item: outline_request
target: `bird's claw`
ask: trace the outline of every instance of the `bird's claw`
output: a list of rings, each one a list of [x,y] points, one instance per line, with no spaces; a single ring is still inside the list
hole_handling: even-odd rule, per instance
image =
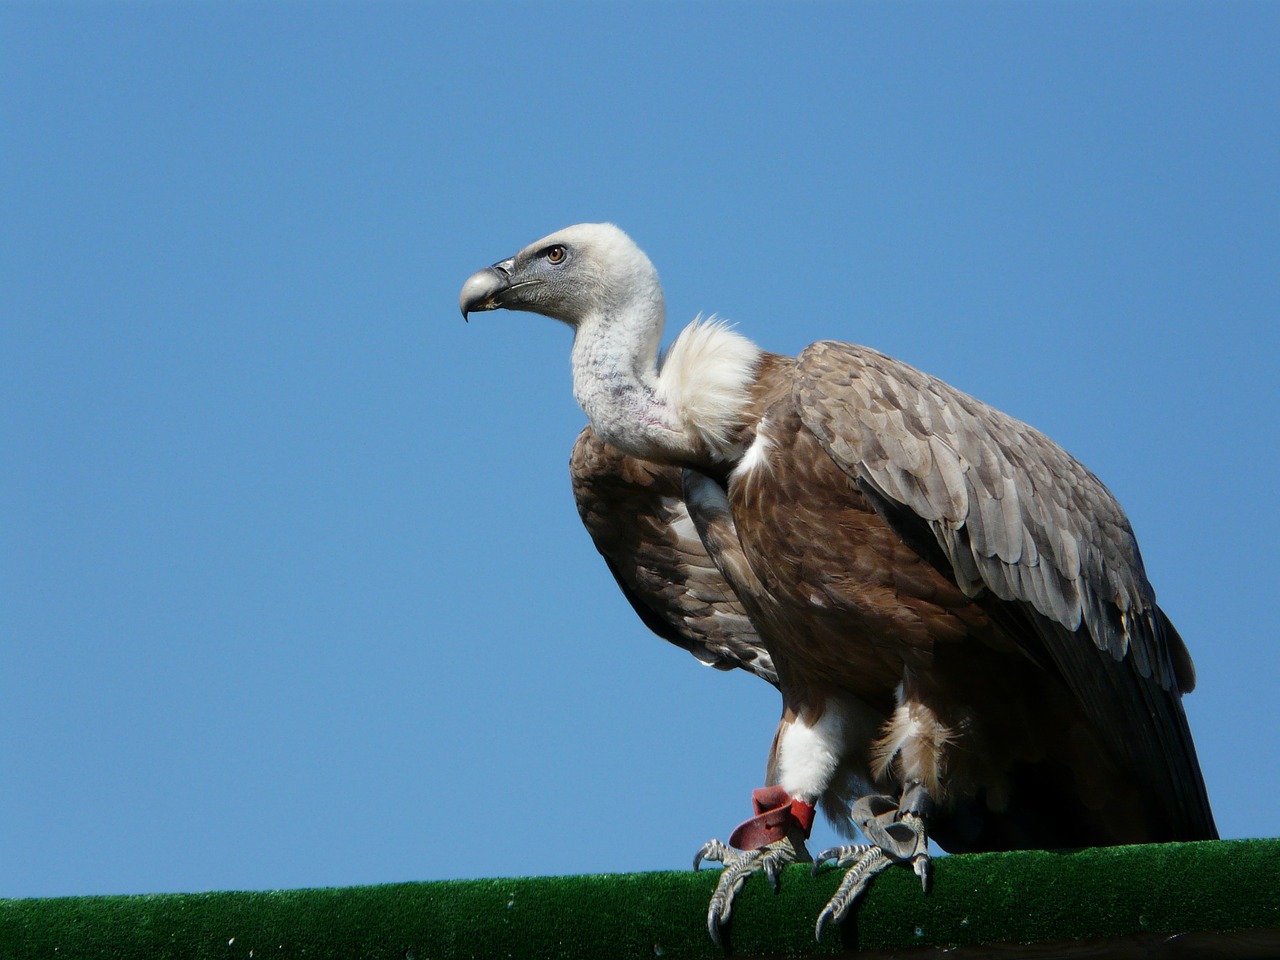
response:
[[[893,798],[880,796],[863,797],[854,805],[853,816],[859,828],[873,843],[862,845],[844,845],[822,851],[814,861],[812,872],[816,875],[821,864],[833,859],[838,867],[849,867],[837,890],[819,915],[815,928],[815,936],[820,942],[825,925],[832,920],[840,924],[873,877],[894,863],[909,864],[920,881],[924,892],[928,892],[931,880],[931,858],[928,852],[928,840],[924,817],[913,811],[902,812]]]
[[[875,848],[874,845],[863,844],[861,845],[843,845],[822,850],[814,859],[811,868],[811,875],[816,876],[827,861],[834,861],[835,867],[845,867],[853,865],[863,854]]]
[[[829,921],[842,922],[850,909],[873,877],[895,861],[881,848],[872,844],[860,845],[847,845],[824,850],[815,861],[814,873],[816,874],[818,865],[828,860],[835,860],[837,866],[849,866],[835,893],[821,911],[815,925],[815,938],[821,942],[823,930]]]
[[[718,946],[722,946],[722,930],[730,919],[734,899],[752,873],[760,870],[767,877],[775,893],[780,889],[781,870],[787,865],[808,856],[801,843],[799,854],[789,839],[780,840],[758,849],[745,851],[731,847],[714,838],[702,846],[694,857],[694,869],[698,870],[702,862],[722,862],[724,866],[708,906],[707,928],[712,941]]]
[[[914,857],[912,864],[913,870],[921,882],[922,892],[928,893],[931,886],[932,876],[932,859],[926,851]]]
[[[693,862],[693,870],[696,872],[700,870],[700,866],[704,860],[714,862],[723,862],[726,855],[732,852],[732,849],[717,839],[711,839],[696,852]]]
[[[781,871],[786,861],[779,857],[773,856],[766,856],[762,858],[761,867],[766,876],[769,881],[774,893],[780,892],[780,885]]]

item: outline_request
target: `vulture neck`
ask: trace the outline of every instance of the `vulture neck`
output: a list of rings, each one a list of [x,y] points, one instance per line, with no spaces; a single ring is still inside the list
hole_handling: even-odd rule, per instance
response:
[[[661,362],[658,353],[665,313],[659,287],[656,295],[635,300],[618,309],[584,317],[576,326],[572,355],[575,397],[588,415],[596,435],[628,454],[652,461],[708,466],[737,460],[742,451],[739,441],[761,353],[758,347],[717,321],[695,321],[682,332]]]

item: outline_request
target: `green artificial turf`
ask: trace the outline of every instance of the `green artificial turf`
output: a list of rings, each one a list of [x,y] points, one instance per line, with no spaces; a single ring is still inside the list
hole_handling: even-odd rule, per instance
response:
[[[481,957],[584,959],[723,957],[707,936],[703,917],[716,874],[687,872],[411,883],[336,889],[0,900],[0,958],[107,958],[276,958],[418,960]],[[842,873],[830,868],[813,880],[805,867],[789,867],[776,897],[762,878],[752,878],[736,902],[730,951],[736,956],[805,956],[852,950],[899,950],[912,947],[1111,938],[1133,935],[1280,927],[1280,840],[1240,840],[1048,852],[1038,851],[944,857],[935,862],[933,889],[925,896],[910,871],[894,868],[878,878],[856,914],[843,928],[829,929],[821,946],[813,941],[813,922]]]

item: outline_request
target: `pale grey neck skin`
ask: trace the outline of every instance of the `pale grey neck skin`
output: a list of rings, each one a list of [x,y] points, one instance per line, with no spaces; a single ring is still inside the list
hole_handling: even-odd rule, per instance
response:
[[[657,273],[645,259],[644,264],[636,264],[626,288],[629,295],[595,307],[581,315],[574,326],[574,341],[571,355],[574,395],[600,437],[628,454],[654,460],[689,460],[695,457],[697,444],[685,428],[672,403],[661,394],[659,379],[658,354],[665,318],[665,303]]]

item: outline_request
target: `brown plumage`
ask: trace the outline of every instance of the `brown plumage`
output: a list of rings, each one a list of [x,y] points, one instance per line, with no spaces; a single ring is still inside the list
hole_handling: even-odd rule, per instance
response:
[[[679,469],[629,457],[597,438],[588,425],[579,436],[569,460],[573,491],[583,522],[629,602],[646,625],[658,635],[687,650],[703,662],[723,670],[742,668],[776,685],[777,679],[769,654],[736,592],[709,556],[685,506]]]
[[[895,757],[888,753],[897,701],[925,706],[938,727],[922,752],[936,806],[929,832],[952,851],[1103,844],[1212,837],[1212,818],[1179,697],[1194,684],[1189,654],[1154,600],[1130,527],[1106,487],[1041,433],[911,368],[864,347],[819,342],[793,360],[765,354],[761,361],[742,441],[750,444],[761,421],[769,444],[767,458],[750,471],[697,471],[630,458],[583,430],[571,461],[575,495],[588,530],[630,599],[657,633],[688,648],[705,649],[704,605],[749,612],[760,627],[712,638],[720,649],[746,648],[747,657],[720,656],[719,664],[749,668],[767,650],[789,715],[814,716],[834,696],[853,696],[885,719],[861,760],[878,790],[895,789]],[[680,560],[659,556],[691,482],[722,488],[730,511],[720,517],[697,499],[683,507],[703,526],[708,555],[687,540]],[[711,554],[728,590],[708,578]],[[698,570],[702,582],[692,584],[684,569]]]
[[[663,314],[661,285],[647,257],[615,226],[583,224],[554,234],[469,279],[460,298],[463,311],[505,307],[544,313],[574,328],[574,390],[592,422],[576,443],[571,463],[575,496],[586,527],[635,610],[655,632],[719,668],[746,668],[779,687],[784,712],[770,753],[760,815],[734,835],[744,850],[711,841],[698,856],[727,863],[707,918],[713,938],[728,916],[733,894],[749,872],[808,857],[802,845],[816,803],[843,829],[856,824],[873,843],[824,853],[852,866],[818,923],[842,918],[868,878],[889,862],[908,863],[928,882],[926,833],[953,852],[1211,838],[1217,835],[1180,697],[1195,685],[1191,659],[1179,635],[1157,605],[1126,515],[1100,480],[1042,433],[919,371],[864,346],[817,342],[793,359],[768,354],[718,324],[691,324],[658,363]]]

